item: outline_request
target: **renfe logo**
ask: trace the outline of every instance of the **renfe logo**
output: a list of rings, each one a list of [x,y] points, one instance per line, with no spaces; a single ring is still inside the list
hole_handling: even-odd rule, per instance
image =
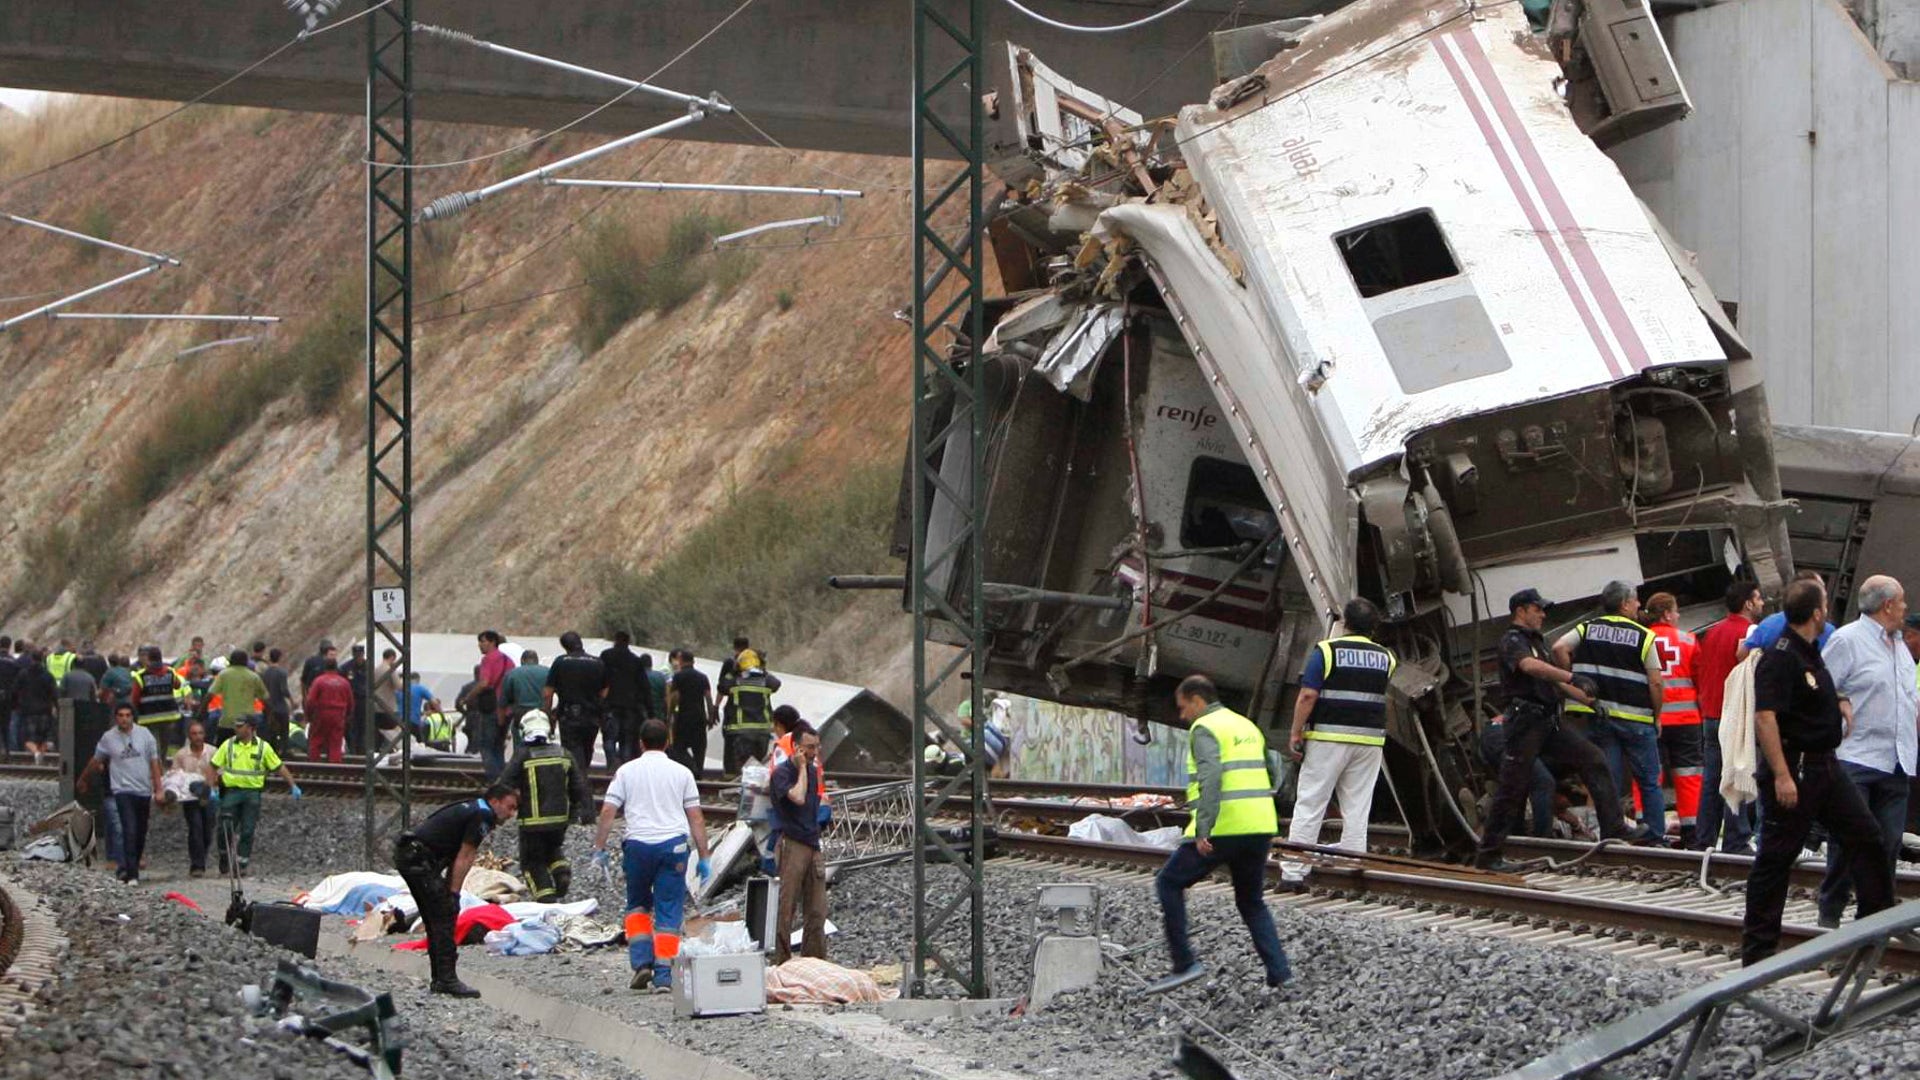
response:
[[[1198,431],[1210,428],[1219,422],[1220,416],[1209,407],[1204,406],[1196,410],[1179,406],[1161,405],[1155,411],[1155,415],[1186,425],[1190,431]]]

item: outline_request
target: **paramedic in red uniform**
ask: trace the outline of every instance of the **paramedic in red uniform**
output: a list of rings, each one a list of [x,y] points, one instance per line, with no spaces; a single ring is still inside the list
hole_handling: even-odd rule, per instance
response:
[[[1677,626],[1678,604],[1675,595],[1661,591],[1650,597],[1645,607],[1654,639],[1654,652],[1659,662],[1665,691],[1659,719],[1659,742],[1666,774],[1675,792],[1682,846],[1692,848],[1695,840],[1705,766],[1702,721],[1696,685],[1697,642],[1693,634]]]

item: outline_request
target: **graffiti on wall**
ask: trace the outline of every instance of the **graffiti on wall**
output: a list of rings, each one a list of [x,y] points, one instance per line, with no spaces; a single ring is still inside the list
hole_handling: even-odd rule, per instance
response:
[[[1141,746],[1135,739],[1136,726],[1130,719],[1114,712],[1062,704],[1007,694],[1011,708],[1008,720],[1011,733],[1009,776],[1014,779],[1163,786],[1182,786],[1186,779],[1186,733],[1154,724],[1152,743]]]

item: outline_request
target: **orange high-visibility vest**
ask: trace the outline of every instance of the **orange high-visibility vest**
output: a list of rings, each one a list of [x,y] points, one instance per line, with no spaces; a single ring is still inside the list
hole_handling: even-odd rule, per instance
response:
[[[1702,722],[1694,676],[1698,645],[1694,635],[1671,624],[1659,623],[1650,627],[1654,636],[1653,647],[1660,664],[1664,688],[1664,701],[1660,715],[1660,725],[1665,726],[1698,725]]]

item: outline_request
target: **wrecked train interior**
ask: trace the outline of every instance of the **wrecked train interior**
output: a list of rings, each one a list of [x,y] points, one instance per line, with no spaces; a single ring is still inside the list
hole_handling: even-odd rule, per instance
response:
[[[1458,843],[1488,778],[1473,751],[1507,594],[1534,585],[1564,604],[1554,618],[1572,619],[1609,578],[1646,582],[1695,605],[1715,600],[1736,572],[1776,590],[1787,568],[1787,535],[1759,367],[1690,260],[1648,213],[1596,142],[1685,115],[1685,96],[1655,26],[1605,21],[1643,8],[1589,4],[1579,26],[1535,29],[1517,4],[1477,9],[1453,0],[1363,0],[1326,17],[1236,31],[1211,98],[1163,121],[1141,117],[1008,43],[994,113],[1004,194],[988,232],[1004,288],[978,350],[956,341],[950,362],[986,364],[990,389],[984,535],[987,582],[1125,602],[1104,607],[1006,590],[987,595],[993,646],[984,678],[995,689],[1117,711],[1151,724],[1177,724],[1170,691],[1187,673],[1209,673],[1232,702],[1269,730],[1285,722],[1306,651],[1329,632],[1345,599],[1366,595],[1388,614],[1382,638],[1402,655],[1392,697],[1387,771],[1397,796],[1374,804],[1433,844]],[[936,493],[927,500],[929,549],[941,550],[953,527]],[[950,452],[942,475],[963,479],[966,455]],[[1640,73],[1622,86],[1596,71]],[[946,402],[921,402],[937,425]]]

